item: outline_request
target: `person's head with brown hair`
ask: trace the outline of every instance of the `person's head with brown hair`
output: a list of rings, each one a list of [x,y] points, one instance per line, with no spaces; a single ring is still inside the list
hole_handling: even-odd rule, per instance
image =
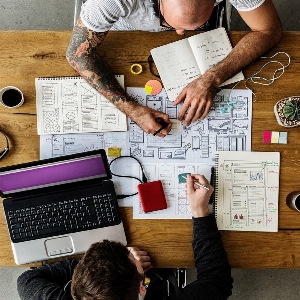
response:
[[[143,286],[144,273],[141,267],[134,259],[132,255],[125,246],[118,242],[103,240],[105,241],[93,244],[87,251],[76,267],[72,277],[71,292],[73,299],[78,300],[109,300],[137,300]]]

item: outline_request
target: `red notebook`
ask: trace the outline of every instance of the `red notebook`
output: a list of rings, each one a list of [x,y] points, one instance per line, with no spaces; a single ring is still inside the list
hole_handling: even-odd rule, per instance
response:
[[[161,181],[159,180],[157,181],[156,181],[140,184],[137,186],[142,208],[145,213],[149,212],[154,211],[165,209],[167,208],[167,204],[166,200]]]

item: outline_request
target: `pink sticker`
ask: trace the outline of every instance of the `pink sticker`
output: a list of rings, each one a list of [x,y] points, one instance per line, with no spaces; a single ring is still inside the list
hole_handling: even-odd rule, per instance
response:
[[[146,83],[145,88],[146,92],[151,95],[156,95],[160,93],[162,89],[162,84],[157,80],[150,80]]]

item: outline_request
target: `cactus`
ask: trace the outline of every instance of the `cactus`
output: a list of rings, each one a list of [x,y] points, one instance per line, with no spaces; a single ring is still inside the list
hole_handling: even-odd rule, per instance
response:
[[[286,118],[291,121],[298,120],[300,119],[300,102],[298,101],[293,100],[289,102],[285,104],[285,105],[283,108],[283,113]]]

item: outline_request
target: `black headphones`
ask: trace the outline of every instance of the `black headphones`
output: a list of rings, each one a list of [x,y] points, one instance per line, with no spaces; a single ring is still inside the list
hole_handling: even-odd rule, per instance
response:
[[[6,134],[4,132],[0,131],[0,134],[5,138],[6,142],[6,147],[2,150],[0,150],[0,159],[2,158],[8,153],[9,149],[9,145],[8,138]]]

